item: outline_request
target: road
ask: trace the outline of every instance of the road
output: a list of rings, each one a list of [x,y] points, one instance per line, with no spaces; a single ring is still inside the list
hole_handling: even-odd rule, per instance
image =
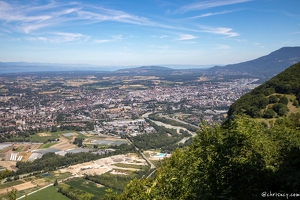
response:
[[[170,118],[169,116],[163,115],[161,114],[160,116],[165,118],[168,119],[179,122],[185,124],[187,124],[197,129],[199,129],[199,126],[196,126],[192,124],[186,122],[175,118]]]
[[[127,141],[134,146],[137,151],[139,151],[142,156],[150,165],[150,169],[155,169],[156,168],[154,164],[142,153],[144,152],[141,152],[137,146],[133,143],[132,142],[132,141],[127,138]]]

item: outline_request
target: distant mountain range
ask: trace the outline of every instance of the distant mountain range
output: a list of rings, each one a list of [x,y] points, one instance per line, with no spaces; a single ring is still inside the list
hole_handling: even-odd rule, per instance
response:
[[[222,67],[218,66],[213,67],[208,70],[209,71],[216,74],[240,74],[249,75],[257,77],[264,77],[268,79],[272,77],[281,72],[290,66],[300,61],[300,47],[284,47],[269,54],[270,55],[263,56],[253,60],[234,64],[227,65]]]
[[[184,69],[173,68],[158,66],[145,66],[132,68],[128,68],[111,71],[113,69],[108,67],[106,68],[89,65],[60,64],[37,63],[15,62],[0,62],[0,74],[7,73],[35,72],[52,71],[100,71],[121,74],[146,75],[165,74],[174,74],[182,73],[180,74],[191,73],[200,73],[214,75],[245,75],[262,78],[268,79],[274,76],[287,68],[292,65],[300,61],[300,47],[284,47],[273,52],[268,55],[260,57],[256,59],[244,62],[222,66],[216,66],[209,68],[188,68],[191,66],[187,65]]]
[[[166,74],[171,74],[175,71],[178,71],[178,69],[174,69],[166,67],[156,66],[141,66],[143,67],[130,68],[122,69],[114,71],[114,73],[123,74],[127,74],[144,75],[149,75]]]
[[[33,72],[62,71],[111,71],[111,69],[107,68],[101,68],[86,64],[74,64],[46,63],[38,63],[32,62],[34,63],[28,62],[0,62],[0,74],[9,73]]]

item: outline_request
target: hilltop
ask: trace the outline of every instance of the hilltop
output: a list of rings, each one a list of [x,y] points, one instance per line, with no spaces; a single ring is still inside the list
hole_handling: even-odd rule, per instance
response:
[[[231,106],[228,112],[228,116],[230,117],[237,114],[246,114],[252,117],[257,118],[263,117],[264,118],[272,118],[290,115],[291,113],[300,112],[299,104],[300,100],[300,62],[299,62],[282,72],[263,84],[244,95],[235,102]]]

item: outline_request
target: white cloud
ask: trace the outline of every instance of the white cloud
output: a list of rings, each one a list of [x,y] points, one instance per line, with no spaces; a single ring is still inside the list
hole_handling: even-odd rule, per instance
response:
[[[48,24],[29,24],[27,25],[26,23],[24,24],[20,27],[18,28],[21,29],[24,33],[28,34],[33,31],[36,30],[37,30],[44,27],[48,26]]]
[[[25,5],[12,3],[0,2],[0,25],[2,20],[3,21],[2,25],[8,26],[13,29],[19,31],[29,34],[42,28],[63,26],[68,23],[73,22],[77,25],[82,25],[90,23],[94,23],[106,21],[111,21],[123,23],[134,24],[144,26],[149,26],[165,28],[174,28],[172,26],[154,22],[144,17],[137,16],[120,10],[108,9],[103,7],[77,3],[59,3],[52,1],[51,3],[44,5],[37,5],[33,3]]]
[[[180,41],[188,40],[192,40],[198,38],[196,36],[188,34],[182,34],[181,33],[180,38],[176,39]]]
[[[82,39],[87,40],[89,39],[89,37],[79,33],[71,33],[61,32],[57,32],[53,34],[57,36],[53,41],[52,39],[52,42],[59,43],[66,42],[77,41]]]
[[[38,15],[36,16],[28,15],[26,8],[24,10],[24,7],[19,7],[19,8],[15,5],[11,5],[5,2],[0,2],[0,20],[3,20],[7,22],[15,21],[26,22],[43,21],[51,18],[51,16],[47,15]]]
[[[89,36],[84,35],[79,33],[75,33],[59,32],[56,32],[52,33],[48,34],[47,33],[48,37],[36,36],[38,37],[26,37],[25,39],[29,41],[39,41],[53,43],[61,43],[77,41],[81,40],[85,40],[85,41],[89,39]]]
[[[168,38],[170,36],[164,35],[159,35],[161,36],[154,35],[150,37],[163,39],[165,38]]]
[[[48,39],[45,37],[27,37],[26,40],[31,41],[39,41],[48,42]]]
[[[123,36],[121,35],[113,35],[111,39],[106,39],[98,40],[94,40],[94,43],[104,43],[115,42],[119,40],[122,40],[123,38]]]
[[[200,27],[202,28],[202,32],[212,33],[213,34],[217,34],[224,35],[230,37],[234,37],[239,36],[239,33],[234,32],[233,33],[232,28],[218,27]]]
[[[106,40],[94,40],[94,43],[98,43],[96,44],[101,43],[105,43],[112,42],[112,40],[104,39]]]
[[[211,13],[213,12],[206,13],[199,15],[191,17],[187,18],[189,19],[194,19],[208,17],[212,16],[225,14],[230,13],[237,11],[238,10],[226,10],[221,12],[217,12]]]
[[[208,0],[206,1],[200,1],[196,3],[186,5],[182,7],[178,10],[178,12],[183,13],[195,10],[202,10],[211,8],[216,7],[228,5],[243,3],[248,2],[253,0]]]

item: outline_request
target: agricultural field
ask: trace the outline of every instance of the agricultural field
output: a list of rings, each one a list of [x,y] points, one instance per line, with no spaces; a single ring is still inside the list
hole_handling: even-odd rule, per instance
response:
[[[56,180],[60,181],[70,179],[68,185],[69,184],[73,187],[77,180],[71,181],[75,176],[81,176],[85,174],[92,175],[97,175],[116,170],[128,170],[134,172],[144,170],[148,163],[136,153],[130,153],[125,155],[117,155],[89,162],[71,166],[52,172],[22,178],[17,181],[8,182],[0,186],[0,199],[5,196],[5,194],[13,189],[18,189],[17,196],[20,197],[27,194],[29,199],[47,199],[48,197],[41,198],[41,193],[53,193],[53,195],[57,193],[54,189],[50,187],[29,195],[32,192],[39,190],[43,187],[53,184]],[[15,166],[17,161],[21,161],[26,162],[34,154],[43,154],[46,152],[64,151],[79,148],[73,142],[75,138],[80,138],[92,145],[102,146],[106,148],[112,145],[118,145],[129,142],[126,140],[105,135],[97,135],[87,132],[65,131],[59,131],[52,133],[48,132],[40,133],[31,136],[31,140],[35,141],[35,143],[25,142],[5,144],[0,154],[2,161],[0,161],[0,165],[1,169],[6,169],[16,171],[17,169]],[[82,185],[77,184],[78,189],[85,189],[92,188],[91,191],[97,189],[97,195],[103,195],[107,188],[89,181],[85,181]],[[59,192],[59,196],[55,197],[55,199],[65,199]]]
[[[117,145],[117,146],[125,143],[128,144],[128,141],[125,139],[121,139],[113,137],[99,136],[92,136],[94,137],[86,138],[83,143],[83,144],[88,145],[97,145],[99,149],[101,147],[106,147],[113,146]]]
[[[40,189],[48,185],[52,185],[57,179],[59,181],[68,179],[69,178],[73,176],[68,172],[64,173],[62,173],[58,171],[53,171],[55,172],[51,172],[34,176],[32,176],[22,179],[5,183],[0,185],[0,199],[6,195],[7,191],[11,191],[12,189],[16,189],[17,191],[17,197],[22,197],[20,196],[26,195],[30,196],[28,199],[31,199],[31,196],[30,193],[33,192],[40,190],[41,191],[37,192],[40,193],[44,191],[47,192],[46,188],[45,190],[41,190]],[[44,198],[38,198],[40,200],[44,200]],[[32,198],[35,200],[37,198]],[[48,200],[52,200],[51,198]],[[51,192],[53,192],[52,189]]]
[[[66,184],[74,188],[81,190],[99,197],[105,195],[105,190],[109,189],[108,188],[90,181],[83,178],[74,178],[66,182],[63,183]]]
[[[6,169],[15,171],[14,165],[17,161],[21,161],[26,162],[30,157],[34,151],[41,150],[47,151],[47,149],[56,149],[56,151],[65,151],[79,147],[72,142],[77,138],[83,139],[84,143],[87,147],[94,148],[96,144],[97,148],[108,148],[112,145],[118,145],[128,143],[127,140],[117,138],[108,136],[102,136],[91,134],[87,132],[67,131],[60,131],[52,133],[48,132],[42,133],[38,133],[30,136],[30,142],[9,143],[5,143],[1,149],[0,147],[0,166]]]
[[[46,193],[51,192],[55,195],[57,195],[54,187],[51,189],[44,189],[32,194],[29,193],[36,191],[45,186],[53,184],[57,179],[60,185],[67,185],[77,189],[82,190],[89,193],[93,195],[102,196],[105,194],[105,190],[109,188],[85,179],[81,176],[86,175],[93,176],[107,173],[111,173],[112,176],[118,176],[121,171],[126,171],[128,175],[144,170],[148,167],[146,161],[134,153],[130,153],[125,155],[117,155],[89,162],[71,166],[63,169],[34,176],[25,178],[21,180],[11,182],[3,185],[3,192],[2,196],[7,192],[7,188],[9,191],[13,188],[18,189],[18,198],[26,194],[27,194],[29,200],[38,198],[43,200],[49,198],[40,198],[40,194],[44,192]],[[56,199],[60,199],[59,195]]]
[[[41,200],[69,200],[69,198],[65,196],[58,192],[57,193],[57,188],[53,186],[50,186],[46,188],[38,191],[21,199],[22,200]]]

